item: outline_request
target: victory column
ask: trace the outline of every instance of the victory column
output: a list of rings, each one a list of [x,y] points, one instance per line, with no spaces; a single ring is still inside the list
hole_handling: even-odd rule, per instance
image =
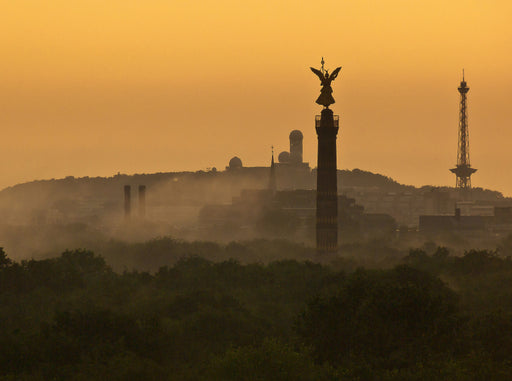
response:
[[[324,256],[327,254],[336,254],[338,246],[338,205],[337,182],[337,156],[336,141],[339,128],[339,115],[333,115],[333,111],[328,106],[336,102],[331,94],[333,92],[331,84],[336,78],[342,67],[337,68],[330,74],[324,67],[324,61],[322,57],[321,70],[310,68],[319,78],[321,82],[321,93],[315,103],[324,106],[321,115],[317,115],[315,119],[315,124],[318,140],[317,183],[316,226],[316,232],[317,254]]]

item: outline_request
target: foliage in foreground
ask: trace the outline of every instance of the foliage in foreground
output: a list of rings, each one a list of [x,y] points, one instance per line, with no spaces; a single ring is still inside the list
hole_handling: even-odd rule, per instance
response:
[[[86,250],[67,251],[58,258],[13,262],[0,250],[0,380],[257,380],[479,380],[484,379],[507,380],[512,378],[512,262],[492,252],[470,251],[463,257],[452,257],[446,249],[438,249],[433,255],[415,249],[403,260],[404,264],[389,270],[365,270],[347,271],[309,262],[286,261],[244,265],[232,260],[215,263],[198,257],[187,257],[153,274],[133,271],[120,274],[113,272],[103,259]]]

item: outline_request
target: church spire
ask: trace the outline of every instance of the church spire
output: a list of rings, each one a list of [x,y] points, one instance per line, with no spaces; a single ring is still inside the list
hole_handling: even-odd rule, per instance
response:
[[[270,170],[269,187],[269,191],[270,189],[274,195],[277,189],[276,180],[275,168],[274,157],[274,148],[272,145],[272,156]]]

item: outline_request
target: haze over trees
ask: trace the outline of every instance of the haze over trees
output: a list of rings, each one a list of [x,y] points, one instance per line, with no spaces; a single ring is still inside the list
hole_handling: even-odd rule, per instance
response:
[[[258,209],[252,212],[252,224],[231,223],[229,219],[206,226],[199,226],[198,221],[205,205],[227,205],[246,188],[262,189],[268,187],[268,171],[264,167],[260,175],[248,174],[234,175],[228,171],[209,171],[143,174],[130,176],[121,174],[108,178],[75,178],[71,176],[63,179],[41,180],[9,187],[0,192],[0,211],[3,217],[0,223],[0,242],[11,254],[14,259],[39,258],[74,247],[87,247],[99,252],[101,243],[112,240],[134,242],[146,241],[155,237],[169,236],[189,240],[207,240],[227,243],[233,240],[246,240],[256,238],[282,238],[311,244],[314,240],[314,221],[298,221],[303,219],[286,210]],[[389,177],[355,169],[339,171],[340,190],[349,189],[356,195],[362,189],[371,193],[397,193],[417,195],[428,194],[434,191],[451,192],[450,188],[442,189],[429,187],[417,188],[400,184]],[[351,215],[343,216],[342,210],[349,210],[345,207],[340,209],[340,235],[344,243],[360,243],[373,238],[392,240],[396,238],[395,228],[382,234],[361,234],[362,227]],[[450,246],[466,249],[477,246],[492,249],[496,247],[496,239],[485,242],[467,242],[467,238],[448,233],[443,236],[429,238]],[[132,226],[126,226],[123,214],[123,187],[127,184],[132,184],[133,194]],[[140,184],[147,185],[147,218],[141,220],[137,214],[135,187]],[[499,192],[479,189],[472,189],[478,199],[499,202],[508,202]],[[424,240],[412,238],[403,233],[393,245],[399,248],[422,245]],[[238,218],[249,222],[250,217],[243,215]]]

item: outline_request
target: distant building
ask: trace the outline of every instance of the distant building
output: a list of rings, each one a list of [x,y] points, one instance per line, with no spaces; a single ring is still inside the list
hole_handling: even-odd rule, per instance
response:
[[[475,215],[464,215],[459,207],[455,209],[455,214],[451,215],[421,215],[419,218],[419,230],[423,233],[430,233],[455,232],[466,234],[473,234],[477,233],[486,234],[492,233],[496,236],[512,232],[512,207],[493,207],[493,214]]]
[[[283,151],[278,156],[278,162],[274,164],[276,177],[279,178],[279,183],[276,188],[280,190],[309,189],[313,189],[315,180],[308,162],[303,162],[303,135],[301,131],[297,130],[292,130],[289,136],[290,151]],[[244,167],[240,158],[236,156],[229,161],[226,171],[233,175],[242,177],[249,176],[263,178],[268,178],[268,167]]]

